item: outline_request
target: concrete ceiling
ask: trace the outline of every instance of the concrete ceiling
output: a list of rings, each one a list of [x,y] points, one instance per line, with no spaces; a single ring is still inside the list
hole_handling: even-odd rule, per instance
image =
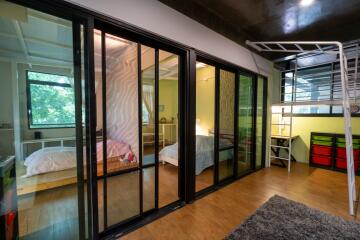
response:
[[[360,21],[360,0],[314,0],[312,4],[308,6],[300,6],[301,0],[223,0],[219,1],[215,0],[188,0],[184,1],[172,0],[159,0],[163,3],[236,42],[245,46],[245,40],[262,41],[270,41],[291,40],[295,41],[316,40],[327,40],[348,41],[360,38],[360,28],[358,28]],[[278,55],[265,55],[272,59],[280,56]]]

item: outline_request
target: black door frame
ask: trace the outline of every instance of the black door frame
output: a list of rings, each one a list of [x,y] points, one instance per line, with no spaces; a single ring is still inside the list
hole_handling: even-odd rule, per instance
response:
[[[99,236],[98,231],[97,187],[96,164],[96,123],[94,57],[93,45],[94,41],[93,35],[95,27],[101,26],[122,37],[154,48],[158,48],[183,56],[179,59],[182,67],[179,78],[185,80],[179,84],[179,91],[184,94],[179,94],[180,105],[179,110],[182,114],[180,122],[182,126],[179,133],[184,137],[179,141],[182,147],[179,151],[180,159],[184,159],[183,166],[180,175],[187,188],[181,189],[184,200],[188,203],[231,182],[240,177],[235,175],[231,178],[195,194],[195,162],[194,158],[195,150],[195,106],[196,62],[197,58],[203,59],[215,66],[230,69],[236,73],[237,79],[241,72],[257,75],[256,74],[237,65],[169,39],[145,30],[133,25],[62,0],[8,0],[8,1],[37,10],[73,21],[77,30],[80,23],[84,28],[84,58],[86,117],[86,156],[87,165],[86,174],[89,179],[81,179],[84,174],[80,172],[78,183],[78,188],[87,186],[87,210],[88,214],[87,225],[85,221],[85,217],[79,216],[83,228],[87,228],[88,238],[95,239],[117,233],[123,234],[142,226],[185,204],[184,202],[176,203],[163,208],[156,212],[152,212],[140,219],[134,219],[119,228],[115,228],[103,235]],[[75,52],[80,46],[74,45],[74,62],[77,64],[74,68],[74,74],[78,77],[81,70],[79,63],[79,54]],[[83,210],[78,214],[85,214],[85,208],[86,204],[79,199],[79,205]],[[84,141],[79,136],[83,134],[77,131],[78,136],[77,143]],[[265,119],[263,127],[266,131],[266,115],[267,109],[264,109]],[[267,98],[267,86],[264,91],[265,103]],[[77,85],[74,90],[79,93],[81,86]],[[263,144],[266,144],[266,134],[263,134]],[[264,87],[267,81],[267,77],[257,74],[264,78]],[[263,154],[263,167],[265,162],[265,154]],[[79,33],[73,36],[79,39]],[[77,154],[80,158],[82,154],[78,151]],[[77,98],[77,104],[82,99]],[[81,121],[77,121],[78,128]]]
[[[237,81],[238,79],[237,75],[237,70],[227,66],[226,67],[222,66],[216,66],[215,83],[215,101],[216,105],[215,110],[215,158],[214,157],[215,163],[215,184],[225,183],[234,179],[235,175],[235,168],[237,165],[237,157],[238,153],[237,148],[238,150],[237,139],[238,134],[237,125],[237,102],[238,93],[237,88],[239,85]],[[220,110],[221,86],[220,88],[221,82],[221,71],[225,71],[234,74],[234,87],[235,85],[234,92],[234,107],[233,112],[234,110],[233,127],[234,141],[233,146],[225,147],[227,148],[220,149]],[[219,155],[221,151],[231,150],[229,149],[233,149],[233,171],[232,175],[228,176],[221,180],[219,176],[220,169],[219,164]]]
[[[192,201],[202,197],[232,182],[237,179],[241,178],[265,167],[266,154],[267,108],[267,78],[264,76],[245,69],[241,67],[208,54],[201,51],[195,50],[196,59],[195,63],[198,61],[215,67],[215,130],[214,162],[214,184],[197,192],[194,192]],[[233,176],[223,180],[219,181],[218,173],[219,169],[218,165],[219,129],[219,93],[220,69],[235,73],[235,88],[234,131],[234,169]],[[252,139],[253,139],[251,147],[251,169],[240,174],[238,172],[237,160],[238,156],[238,139],[239,135],[238,122],[239,96],[239,88],[241,83],[240,79],[240,75],[251,77],[253,86],[252,103],[253,110],[252,117]],[[263,100],[263,120],[261,128],[263,132],[262,141],[262,167],[257,169],[256,166],[256,128],[257,106],[257,84],[259,76],[264,79]],[[189,79],[193,86],[190,100],[191,100],[193,106],[196,106],[196,72],[193,78]],[[192,146],[190,156],[191,160],[190,163],[194,167],[188,171],[195,172],[195,155],[196,149]],[[191,123],[195,126],[196,122],[196,109],[189,109],[192,114]],[[195,191],[195,175],[191,184]],[[195,139],[195,127],[192,132],[193,139]],[[195,146],[195,143],[189,142],[190,143]]]
[[[176,48],[159,44],[154,44],[145,39],[110,24],[99,21],[94,24],[94,29],[101,31],[102,41],[102,70],[103,96],[102,100],[103,108],[103,135],[104,155],[103,159],[106,159],[106,91],[105,87],[106,81],[106,51],[105,34],[109,34],[131,41],[137,45],[137,56],[138,65],[137,69],[138,77],[138,105],[139,147],[139,166],[119,171],[115,173],[107,174],[106,164],[104,164],[104,176],[96,178],[103,180],[104,222],[104,230],[98,233],[101,238],[117,232],[121,229],[125,234],[136,222],[140,222],[152,214],[157,212],[161,209],[165,210],[177,208],[185,203],[185,169],[184,165],[185,160],[183,148],[184,148],[184,135],[185,115],[183,114],[185,111],[183,102],[187,99],[183,99],[184,93],[185,74],[186,68],[186,52]],[[178,82],[179,110],[179,124],[178,129],[179,135],[179,159],[178,178],[179,200],[159,209],[159,173],[158,169],[159,161],[159,113],[158,109],[159,101],[159,63],[160,65],[159,52],[162,50],[178,55],[179,57],[179,78]],[[141,52],[141,46],[152,47],[155,52],[155,57],[154,61],[155,65],[155,142],[155,163],[151,164],[143,165],[142,150],[142,95],[141,53]],[[131,172],[138,172],[139,176],[139,193],[140,213],[130,218],[110,226],[106,223],[107,216],[106,207],[107,195],[106,182],[108,177],[122,175]],[[155,167],[155,208],[143,212],[143,170],[151,167]],[[95,170],[94,176],[97,175]]]
[[[251,148],[251,156],[250,169],[244,170],[243,172],[239,173],[237,168],[236,171],[236,176],[239,177],[246,175],[254,171],[255,170],[256,162],[256,127],[257,107],[257,76],[256,74],[247,72],[239,71],[238,75],[239,77],[239,81],[241,84],[241,76],[243,76],[251,78],[252,93],[251,97],[252,99],[251,104],[252,102],[252,128],[251,137],[252,141]],[[240,88],[236,90],[239,92]]]
[[[95,87],[92,80],[94,77],[91,70],[94,68],[93,56],[93,52],[89,46],[93,46],[93,39],[91,33],[93,29],[93,18],[89,15],[82,11],[76,11],[71,4],[65,4],[61,1],[56,1],[46,0],[42,1],[36,0],[7,0],[7,1],[61,18],[68,20],[72,22],[73,45],[74,85],[75,97],[75,121],[76,143],[77,148],[76,153],[78,166],[84,166],[84,155],[82,150],[84,142],[83,130],[84,124],[86,128],[85,134],[86,142],[96,141],[95,137],[95,131],[93,132],[90,127],[93,121],[93,117],[96,112],[89,107],[94,98],[91,94],[91,89]],[[97,225],[96,221],[97,217],[92,214],[90,210],[94,208],[93,204],[94,200],[93,188],[92,184],[88,184],[85,178],[84,168],[77,168],[77,174],[78,212],[79,239],[92,238],[96,240],[97,236],[93,234],[92,226]],[[91,159],[97,154],[91,148],[89,144],[86,144],[86,175],[91,176],[90,168],[93,166]],[[82,121],[82,113],[83,91],[85,96],[85,125]],[[81,79],[84,72],[84,92]],[[83,40],[84,49],[81,48],[81,41]],[[88,214],[86,220],[86,205]],[[83,31],[83,39],[80,32]],[[85,187],[87,192],[85,195]],[[81,67],[84,63],[84,68]],[[83,55],[80,53],[83,51]],[[87,200],[85,197],[87,194]]]

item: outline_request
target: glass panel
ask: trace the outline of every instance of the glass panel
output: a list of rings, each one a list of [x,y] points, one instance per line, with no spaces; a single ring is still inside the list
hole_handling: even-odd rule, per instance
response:
[[[111,226],[136,215],[140,214],[139,205],[139,171],[135,171],[128,173],[119,175],[107,178],[107,209],[107,220],[108,226]]]
[[[219,180],[222,180],[227,178],[228,177],[233,175],[233,165],[234,153],[234,149],[232,148],[230,149],[219,151]]]
[[[293,94],[296,102],[307,101],[318,101],[336,99],[341,98],[341,91],[339,94],[338,90],[339,88],[336,80],[334,84],[333,83],[331,71],[332,67],[330,64],[322,66],[300,69],[297,71],[297,75],[295,83],[295,91]],[[300,106],[294,107],[293,113],[298,114],[330,114],[330,106],[313,106]],[[292,101],[293,82],[292,84],[293,72],[287,72],[283,75],[285,76],[284,86],[282,86],[282,93],[284,96],[284,101],[287,102]],[[334,74],[334,78],[337,79],[336,74]]]
[[[196,191],[200,190],[213,185],[214,181],[214,139],[215,117],[215,67],[197,61],[196,68],[196,153],[195,157],[196,165],[195,171],[196,177]]]
[[[97,147],[98,204],[99,224],[99,231],[102,231],[113,225],[139,214],[140,210],[139,195],[140,195],[139,176],[140,172],[136,170],[129,173],[121,173],[122,170],[138,167],[139,151],[138,86],[138,60],[137,62],[138,44],[106,33],[104,39],[101,31],[95,30],[94,34],[95,66],[95,87],[97,111]],[[102,66],[102,51],[105,50],[106,56],[105,60],[106,66]],[[103,79],[103,68],[106,69],[106,79]],[[105,49],[102,49],[102,40],[105,40]],[[102,99],[106,100],[105,105]]]
[[[178,97],[179,71],[179,56],[165,51],[159,51],[159,107],[158,105],[159,113],[159,207],[162,207],[179,199],[178,188],[179,147],[178,142],[178,104],[179,106]]]
[[[83,202],[84,200],[83,210],[79,205],[80,212],[82,209],[84,213],[83,220],[82,224],[80,219],[80,231],[81,231],[81,226],[83,226],[85,232],[81,232],[80,232],[79,237],[81,239],[83,238],[88,239],[89,229],[90,228],[88,219],[92,213],[89,213],[87,205],[88,201],[87,190],[87,182],[85,181],[86,177],[87,167],[86,161],[87,157],[86,148],[87,144],[86,133],[86,124],[83,124],[83,130],[82,128],[83,138],[83,145],[78,147],[77,151],[81,151],[83,154],[83,160],[82,158],[84,168],[83,177],[84,177],[83,192],[84,197]],[[81,91],[82,96],[81,100],[82,104],[82,119],[83,123],[89,122],[88,121],[87,111],[85,111],[86,107],[86,102],[85,98],[86,94],[85,82],[85,57],[84,40],[85,42],[84,35],[84,25],[80,25],[80,35],[81,41],[80,45],[81,49]],[[79,197],[81,197],[81,189],[79,189]],[[82,237],[81,233],[84,235]]]
[[[262,77],[258,77],[257,81],[257,107],[256,128],[256,168],[260,168],[262,165],[263,152],[263,148],[265,148],[265,146],[263,142],[263,112],[264,108],[263,104],[264,96],[264,80]]]
[[[138,166],[139,147],[138,110],[138,76],[137,43],[126,40],[109,34],[105,34],[106,54],[106,133],[107,137],[106,141],[107,153],[107,173],[115,172],[129,168],[133,168]],[[100,154],[97,159],[98,163],[98,168],[102,161],[102,155]],[[100,153],[102,149],[102,144],[99,142],[97,148]]]
[[[320,105],[315,105],[313,106],[294,106],[293,109],[293,113],[296,114],[329,114],[330,110],[330,106]]]
[[[0,36],[0,45],[2,50],[7,50],[0,52],[0,87],[0,192],[0,224],[0,239],[79,239],[79,218],[78,197],[77,178],[77,167],[84,168],[82,163],[78,166],[76,153],[77,147],[82,151],[82,146],[75,146],[76,132],[74,127],[75,117],[74,86],[73,35],[72,22],[67,20],[8,2],[4,2],[13,14],[0,17],[0,32],[7,33]],[[28,107],[33,107],[32,113],[36,115],[35,123],[58,124],[60,119],[72,124],[72,128],[43,128],[35,130],[29,128],[31,119],[28,119]],[[31,81],[38,81],[43,85],[37,84],[30,86],[26,76],[28,71],[36,72],[42,74],[30,74]],[[60,88],[61,83],[66,85],[66,90]],[[5,218],[8,226],[4,229]],[[71,121],[63,118],[68,118],[68,110]],[[20,31],[22,38],[18,37]],[[31,94],[26,94],[28,89]],[[64,110],[59,113],[58,109]],[[29,106],[31,100],[33,105]]]
[[[221,149],[226,149],[234,146],[234,120],[235,98],[235,74],[224,70],[220,70],[219,101],[219,160],[219,180],[229,177],[233,175],[233,171],[234,155],[230,153],[234,150],[228,150],[221,153]],[[224,152],[227,154],[223,157]]]
[[[143,211],[145,212],[154,208],[155,208],[155,167],[151,167],[143,169]]]
[[[252,150],[252,146],[253,138],[252,140],[253,122],[253,82],[251,76],[240,75],[239,93],[238,126],[239,130],[238,153],[238,174],[242,174],[241,173],[251,169]]]
[[[143,157],[143,165],[155,164],[155,49],[141,45],[141,52],[142,84],[142,125]]]
[[[102,66],[102,54],[101,37],[102,31],[94,29],[94,48],[95,56],[94,60],[95,70],[95,84],[96,106],[96,126],[97,144],[101,149],[97,155],[103,155],[103,129],[104,131],[103,124],[103,89]],[[104,201],[103,186],[103,182],[101,179],[98,183],[98,207],[99,229],[100,232],[104,230]],[[100,176],[102,176],[104,171],[104,165],[102,164],[97,166],[98,167],[97,171]],[[103,156],[100,157],[103,159]]]

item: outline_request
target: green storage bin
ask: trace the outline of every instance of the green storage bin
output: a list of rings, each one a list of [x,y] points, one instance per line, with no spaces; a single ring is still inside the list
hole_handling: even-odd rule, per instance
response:
[[[332,146],[334,144],[331,142],[325,141],[321,141],[313,140],[312,143],[318,145],[328,146]]]
[[[337,138],[337,142],[341,143],[345,143],[345,138]],[[355,144],[360,145],[360,139],[353,139],[353,144]]]
[[[334,137],[324,136],[313,135],[313,139],[315,140],[324,141],[332,142],[333,138]]]
[[[346,148],[346,144],[342,142],[338,142],[336,145],[338,146],[336,147],[339,147]],[[353,149],[357,149],[356,150],[360,149],[360,145],[358,144],[354,144],[353,142]]]

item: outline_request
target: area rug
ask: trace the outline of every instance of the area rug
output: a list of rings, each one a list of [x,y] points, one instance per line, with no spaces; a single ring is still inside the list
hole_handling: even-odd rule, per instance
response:
[[[353,221],[347,221],[340,217],[334,216],[315,209],[310,208],[303,204],[275,195],[271,198],[229,235],[224,239],[229,240],[236,240],[259,239],[263,240],[270,239],[328,239],[360,239],[360,224]]]

